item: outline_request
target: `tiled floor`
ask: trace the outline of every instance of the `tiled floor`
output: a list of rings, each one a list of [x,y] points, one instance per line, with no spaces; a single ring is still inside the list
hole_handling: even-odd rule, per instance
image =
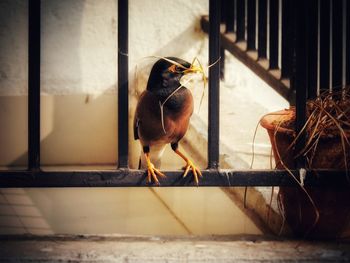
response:
[[[194,234],[199,235],[222,234],[261,234],[261,231],[235,204],[220,188],[194,188],[69,188],[61,189],[53,188],[31,189],[0,189],[0,234],[110,234],[149,235],[185,235]]]

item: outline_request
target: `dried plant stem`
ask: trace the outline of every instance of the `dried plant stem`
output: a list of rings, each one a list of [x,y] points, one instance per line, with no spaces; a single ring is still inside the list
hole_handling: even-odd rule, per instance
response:
[[[312,230],[315,227],[319,220],[320,215],[318,210],[314,202],[314,201],[308,192],[305,188],[294,175],[288,167],[286,166],[281,158],[278,148],[279,147],[276,147],[276,151],[277,159],[279,159],[279,162],[282,166],[288,173],[299,186],[306,195],[311,204],[314,209],[315,215],[315,219],[312,225],[309,230],[305,233],[305,236],[307,236]],[[275,132],[274,130],[274,135],[273,140],[274,138],[274,144],[277,145],[276,140],[276,135],[280,126],[280,122],[276,127]]]

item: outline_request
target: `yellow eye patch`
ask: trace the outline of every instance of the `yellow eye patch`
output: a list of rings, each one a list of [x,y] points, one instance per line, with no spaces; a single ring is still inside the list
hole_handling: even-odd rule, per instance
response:
[[[177,72],[176,71],[176,66],[175,65],[171,65],[168,69],[168,71],[172,72],[173,73]]]
[[[174,65],[171,65],[168,69],[168,71],[173,73],[177,73],[181,72],[181,69],[177,66],[173,64]]]

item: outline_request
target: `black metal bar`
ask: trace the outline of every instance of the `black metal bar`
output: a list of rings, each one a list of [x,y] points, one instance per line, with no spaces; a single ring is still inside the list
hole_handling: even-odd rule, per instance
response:
[[[122,170],[108,171],[39,171],[34,173],[22,171],[0,171],[0,186],[3,188],[16,187],[133,187],[156,186],[155,184],[147,182],[147,175],[144,171],[136,170],[120,169]],[[234,170],[202,170],[203,177],[199,180],[199,187],[216,186],[226,187],[241,186],[299,186],[295,181],[300,179],[299,170],[291,170],[295,178],[285,170],[238,171]],[[349,188],[349,183],[345,171],[338,171],[320,170],[315,172],[308,171],[304,181],[305,186]],[[166,178],[160,178],[160,187],[183,186],[195,186],[191,174],[183,179],[183,171],[164,171]]]
[[[40,169],[40,67],[41,53],[40,55],[41,39],[40,33],[41,31],[41,0],[29,0],[28,13],[28,170],[36,170]]]
[[[296,155],[304,148],[306,140],[306,136],[305,131],[301,131],[306,121],[306,104],[308,84],[308,59],[309,55],[308,50],[308,34],[307,30],[308,26],[308,12],[307,3],[303,0],[296,0],[295,5],[296,3],[295,36],[295,49],[293,53],[293,75],[291,85],[293,85],[296,92],[296,123],[295,127],[296,133],[300,135],[296,141],[295,151]],[[297,161],[297,167],[299,168],[304,167],[305,163],[303,157],[299,157]]]
[[[346,74],[345,81],[346,85],[350,85],[350,5],[349,1],[344,0],[346,7],[346,24],[345,22],[346,30],[346,54],[345,59],[346,57],[345,68],[346,66],[345,73]]]
[[[221,4],[220,9],[221,7],[220,14],[220,22],[225,24],[225,28],[226,26],[227,16],[226,12],[227,10],[227,6],[228,0],[221,0]]]
[[[293,35],[290,33],[292,32],[293,18],[291,11],[293,8],[293,1],[282,1],[282,32],[281,55],[281,78],[289,78],[291,74],[291,65],[292,51]]]
[[[236,36],[236,42],[245,40],[245,0],[237,0],[236,8],[237,12],[236,14],[237,18],[236,25],[237,25]]]
[[[217,63],[209,68],[209,91],[208,98],[209,102],[208,121],[208,168],[215,169],[219,167],[219,117],[220,107],[219,98],[220,76],[220,63]],[[209,3],[209,64],[211,65],[216,62],[217,62],[220,57],[220,8],[221,0],[210,0]]]
[[[226,8],[227,8],[226,13],[227,18],[226,21],[226,32],[234,32],[235,22],[235,0],[228,0]]]
[[[259,0],[258,3],[258,55],[259,59],[262,58],[267,58],[267,0]]]
[[[128,110],[129,106],[128,97],[128,0],[119,0],[118,3],[118,168],[128,168]]]
[[[256,0],[248,0],[247,7],[247,50],[256,50]]]
[[[346,73],[347,68],[346,66],[347,60],[347,36],[346,34],[348,25],[347,27],[347,0],[342,0],[342,26],[343,24],[342,31],[342,75],[342,85],[344,89],[346,86],[347,71]]]
[[[350,86],[350,5],[349,1],[345,0],[344,0],[346,11],[346,18],[345,16],[346,24],[345,22],[346,30],[346,46],[345,44],[346,49],[346,53],[345,72],[346,77],[345,78],[345,83]]]
[[[228,11],[227,6],[229,1],[230,3],[230,0],[221,0],[220,15],[220,22],[225,24],[225,29],[226,27],[228,15],[227,12]]]
[[[338,0],[331,0],[332,8],[332,55],[332,59],[331,63],[332,67],[332,89],[337,90],[341,89],[342,83],[342,62],[343,58],[342,39],[343,34],[342,29],[342,1]]]
[[[272,69],[277,69],[278,67],[278,61],[279,51],[278,47],[279,39],[279,31],[278,33],[279,25],[279,0],[270,0],[269,7],[269,60],[269,68]]]
[[[308,28],[307,27],[309,42],[308,48],[309,52],[308,77],[309,82],[308,85],[308,98],[312,99],[316,97],[318,92],[317,91],[317,66],[318,60],[317,56],[318,52],[318,0],[308,0],[308,17],[309,23],[307,24]]]
[[[329,89],[330,73],[330,16],[330,0],[319,0],[320,7],[319,14],[319,23],[320,21],[319,30],[320,28],[319,37],[319,61],[318,65],[319,69],[318,68],[319,74],[319,89]]]

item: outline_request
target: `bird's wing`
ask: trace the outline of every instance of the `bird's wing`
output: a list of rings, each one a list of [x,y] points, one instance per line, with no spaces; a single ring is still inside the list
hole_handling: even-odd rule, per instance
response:
[[[159,102],[156,96],[151,92],[146,90],[142,93],[138,102],[135,114],[134,123],[134,139],[140,139],[143,146],[150,145],[150,143],[155,144],[153,143],[158,141],[164,139],[164,132],[162,128]]]
[[[173,97],[177,100],[177,96],[181,98],[183,106],[175,109],[166,107],[169,105],[164,106],[163,124],[162,122],[162,117],[158,100],[152,92],[146,90],[141,95],[137,105],[134,121],[134,139],[139,139],[148,145],[149,142],[163,141],[165,143],[178,142],[185,134],[188,128],[190,116],[192,115],[193,109],[193,98],[191,92],[185,88]]]
[[[139,127],[141,122],[140,115],[140,105],[144,99],[145,95],[147,91],[145,91],[141,93],[136,109],[134,119],[133,125],[134,139],[137,140],[139,139]]]

